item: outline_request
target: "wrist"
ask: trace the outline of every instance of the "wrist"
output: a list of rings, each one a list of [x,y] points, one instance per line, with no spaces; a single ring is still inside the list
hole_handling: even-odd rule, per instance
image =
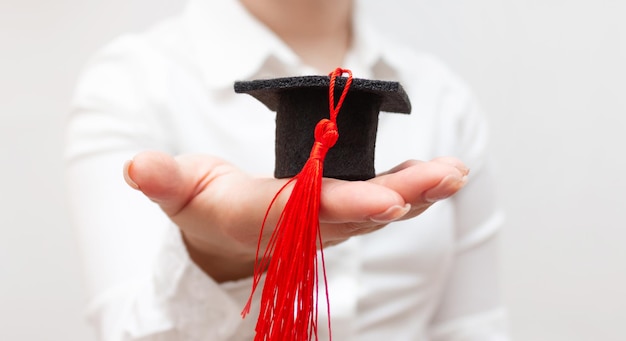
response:
[[[183,240],[192,261],[209,276],[219,283],[237,280],[252,276],[254,272],[255,256],[246,254],[239,254],[232,252],[224,252],[225,248],[223,244],[219,248],[214,246],[210,245],[203,241],[195,239],[182,232]]]

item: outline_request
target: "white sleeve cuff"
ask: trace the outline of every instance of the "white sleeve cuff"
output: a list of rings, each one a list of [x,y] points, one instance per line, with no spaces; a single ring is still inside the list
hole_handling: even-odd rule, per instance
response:
[[[254,315],[242,320],[240,313],[247,299],[251,285],[251,278],[223,284],[218,284],[208,276],[191,260],[183,243],[179,229],[172,224],[164,236],[163,241],[151,270],[139,275],[133,280],[106,291],[95,298],[87,311],[88,317],[97,327],[102,340],[108,341],[131,340],[230,340],[235,334],[242,335],[250,334],[254,321]]]

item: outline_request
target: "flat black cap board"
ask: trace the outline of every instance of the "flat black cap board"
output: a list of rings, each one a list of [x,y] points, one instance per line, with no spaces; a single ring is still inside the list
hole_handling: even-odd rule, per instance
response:
[[[304,76],[240,82],[234,84],[235,93],[247,93],[264,103],[269,109],[276,112],[276,153],[275,178],[290,178],[299,173],[309,156],[314,140],[314,128],[320,120],[329,116],[329,92],[330,76]],[[398,82],[371,80],[354,78],[348,93],[337,117],[337,128],[339,132],[339,139],[333,148],[327,154],[324,167],[324,177],[329,177],[347,180],[366,180],[375,176],[374,155],[379,111],[410,114],[411,108],[410,102],[406,93]],[[339,98],[346,81],[345,77],[337,77],[335,88],[335,99]]]

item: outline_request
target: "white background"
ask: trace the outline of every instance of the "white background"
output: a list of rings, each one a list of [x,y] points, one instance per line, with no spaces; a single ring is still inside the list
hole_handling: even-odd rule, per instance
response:
[[[461,0],[363,0],[374,24],[397,39],[438,54],[471,84],[491,119],[493,153],[498,166],[501,201],[509,216],[502,246],[503,286],[516,340],[533,341],[626,341],[626,158],[626,2],[617,0],[527,0],[523,1]],[[183,0],[0,0],[0,245],[0,340],[93,340],[92,332],[83,324],[81,313],[84,301],[77,249],[67,217],[62,172],[62,122],[76,78],[90,53],[119,33],[143,28],[182,7]]]

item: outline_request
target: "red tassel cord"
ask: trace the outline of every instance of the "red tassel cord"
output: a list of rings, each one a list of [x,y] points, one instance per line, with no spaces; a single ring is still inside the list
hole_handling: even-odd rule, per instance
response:
[[[319,286],[318,265],[322,268],[322,280],[327,284],[319,219],[320,201],[324,159],[328,150],[336,143],[338,136],[336,121],[337,116],[352,82],[352,74],[350,70],[338,68],[330,74],[329,101],[330,117],[319,122],[315,129],[315,141],[309,157],[300,173],[285,184],[274,197],[266,213],[261,230],[262,235],[271,208],[282,191],[293,182],[293,189],[262,256],[260,257],[262,241],[259,237],[256,262],[251,295],[242,313],[243,318],[249,313],[253,296],[265,271],[266,276],[260,302],[260,312],[257,323],[255,341],[295,341],[318,340],[318,296]],[[345,73],[349,74],[346,83],[337,104],[334,103],[335,79]],[[318,246],[320,250],[320,258],[318,263],[317,252]],[[329,318],[328,327],[330,336],[331,327]],[[328,289],[325,294],[328,303]],[[330,309],[326,312],[330,315]]]

